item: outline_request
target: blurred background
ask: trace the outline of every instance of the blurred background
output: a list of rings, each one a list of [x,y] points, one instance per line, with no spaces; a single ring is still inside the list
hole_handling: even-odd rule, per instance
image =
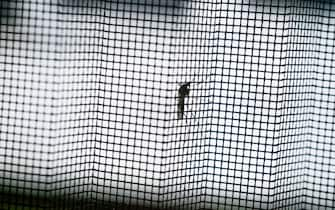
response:
[[[0,205],[3,209],[239,209],[300,209],[331,208],[335,206],[335,167],[334,122],[335,96],[334,50],[335,8],[333,2],[320,1],[222,0],[142,0],[138,1],[122,0],[107,1],[97,0],[9,0],[0,2]],[[185,99],[183,119],[178,119],[178,89],[186,82],[191,82],[189,95]]]

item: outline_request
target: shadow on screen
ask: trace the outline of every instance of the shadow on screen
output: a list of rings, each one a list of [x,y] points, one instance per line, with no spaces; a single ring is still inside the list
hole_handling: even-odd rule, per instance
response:
[[[131,12],[152,13],[152,11],[159,11],[161,15],[168,14],[172,12],[176,15],[180,14],[180,10],[182,10],[187,2],[186,0],[139,0],[135,1],[131,0],[114,0],[110,1],[96,0],[60,0],[57,5],[64,9],[72,9],[77,12],[84,11],[91,13],[92,15],[100,12],[104,10],[112,10],[122,12],[120,11]],[[151,8],[156,8],[154,10]]]

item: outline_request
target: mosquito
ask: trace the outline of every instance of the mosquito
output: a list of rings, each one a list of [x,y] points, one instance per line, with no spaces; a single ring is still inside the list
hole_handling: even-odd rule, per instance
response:
[[[178,119],[183,119],[184,114],[185,98],[189,95],[190,91],[189,86],[191,83],[192,82],[187,82],[183,84],[182,84],[179,89],[178,92]]]
[[[182,83],[178,90],[178,119],[181,120],[182,120],[184,116],[185,104],[186,98],[189,96],[190,92],[190,85],[191,83],[195,83],[199,84],[201,83],[205,83],[205,81],[203,80],[201,81],[194,81],[186,82]],[[196,117],[192,114],[191,112],[192,117]]]

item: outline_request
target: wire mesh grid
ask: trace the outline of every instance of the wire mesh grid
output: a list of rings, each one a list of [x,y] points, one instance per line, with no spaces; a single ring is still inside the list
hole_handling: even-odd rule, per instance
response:
[[[243,208],[260,209],[298,209],[331,208],[335,206],[334,187],[335,167],[332,161],[335,157],[334,136],[334,110],[335,106],[333,65],[335,17],[334,6],[331,1],[181,1],[173,0],[109,1],[87,0],[81,1],[9,0],[0,2],[1,19],[0,42],[0,208],[5,209],[238,209]]]

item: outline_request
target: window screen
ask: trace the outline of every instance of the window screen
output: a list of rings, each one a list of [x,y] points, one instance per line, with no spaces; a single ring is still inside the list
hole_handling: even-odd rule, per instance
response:
[[[2,0],[0,6],[0,209],[248,209],[310,209],[335,207],[335,144],[335,93],[334,53],[335,49],[335,7],[332,1],[226,0],[108,0]]]

